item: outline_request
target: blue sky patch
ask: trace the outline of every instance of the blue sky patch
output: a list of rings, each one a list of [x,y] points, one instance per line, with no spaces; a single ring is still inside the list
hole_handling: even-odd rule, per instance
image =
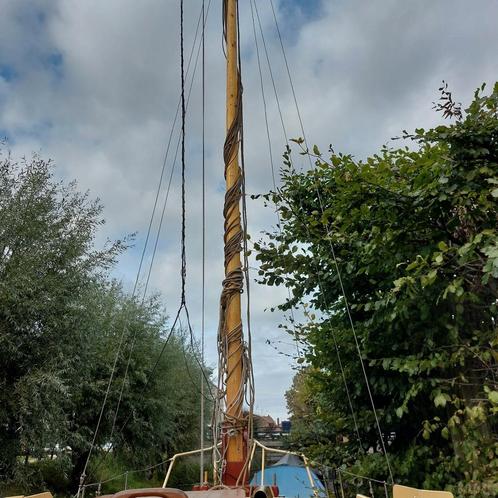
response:
[[[279,13],[279,26],[285,43],[289,45],[294,44],[298,35],[302,28],[303,24],[310,22],[318,18],[322,12],[322,0],[282,0],[278,7]]]
[[[293,9],[295,11],[296,8],[300,10],[303,17],[307,19],[311,19],[316,18],[320,13],[322,0],[283,0],[280,7],[285,13],[292,14]]]
[[[46,57],[44,61],[45,67],[55,75],[57,79],[61,79],[63,75],[63,65],[64,63],[62,54],[59,52],[53,52]]]
[[[0,64],[0,77],[6,81],[9,82],[13,80],[18,76],[16,71],[12,65],[4,64]]]

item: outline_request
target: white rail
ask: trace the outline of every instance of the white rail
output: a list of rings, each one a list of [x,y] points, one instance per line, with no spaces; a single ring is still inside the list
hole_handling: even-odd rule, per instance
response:
[[[307,457],[302,453],[293,452],[288,450],[283,450],[275,448],[267,447],[257,440],[253,439],[248,463],[248,467],[250,470],[256,449],[256,447],[260,447],[262,451],[261,476],[260,485],[264,487],[265,463],[266,452],[270,452],[282,454],[294,455],[302,459],[305,467],[309,482],[315,498],[320,498],[320,494],[313,478]],[[214,445],[207,448],[200,449],[186,452],[178,453],[168,460],[169,464],[168,468],[162,487],[165,488],[170,478],[174,464],[178,458],[189,456],[213,450],[220,445]]]
[[[170,462],[168,468],[162,487],[162,488],[166,488],[168,482],[175,462],[177,458],[193,455],[214,450],[216,447],[216,445],[213,445],[207,448],[203,448],[186,452],[178,453],[168,460]]]

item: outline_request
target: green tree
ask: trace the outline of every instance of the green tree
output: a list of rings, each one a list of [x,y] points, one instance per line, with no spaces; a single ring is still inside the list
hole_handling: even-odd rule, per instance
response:
[[[367,453],[368,448],[378,449],[379,438],[362,374],[336,264],[339,269],[384,434],[397,436],[388,445],[396,481],[420,486],[451,489],[459,496],[491,496],[497,491],[497,416],[498,410],[496,301],[498,276],[498,85],[486,96],[483,87],[477,91],[471,105],[463,112],[444,86],[438,107],[451,122],[427,131],[418,129],[402,138],[412,142],[411,147],[387,148],[364,160],[332,152],[330,161],[325,160],[316,147],[311,151],[304,150],[303,140],[297,140],[305,153],[316,158],[316,169],[299,173],[293,170],[290,149],[285,154],[281,189],[265,196],[277,204],[282,226],[257,245],[261,280],[269,285],[285,285],[291,289],[291,298],[280,307],[285,309],[306,299],[315,308],[317,317],[301,326],[300,334],[307,340],[308,388],[313,394],[311,421],[298,443],[328,465],[354,465],[362,472],[385,479],[388,471],[379,452]],[[357,435],[336,352],[337,344],[361,439]]]
[[[104,224],[100,202],[80,193],[75,182],[67,184],[55,180],[53,165],[37,156],[18,164],[7,154],[0,163],[0,483],[10,483],[18,491],[36,491],[46,484],[55,491],[65,493],[75,488],[87,459],[116,354],[119,349],[115,371],[89,470],[92,478],[98,478],[108,468],[118,465],[128,468],[144,467],[161,461],[165,455],[196,445],[198,438],[201,367],[208,379],[210,372],[198,363],[195,347],[183,331],[170,334],[166,313],[159,295],[142,301],[127,294],[119,283],[110,279],[110,271],[127,244],[127,239],[107,243],[103,249],[96,249],[95,236]],[[113,452],[106,451],[112,443]]]
[[[102,224],[100,203],[77,191],[74,183],[67,185],[54,181],[51,164],[36,156],[30,161],[14,162],[9,154],[0,161],[0,404],[0,445],[3,449],[0,454],[0,474],[4,476],[11,474],[17,456],[24,453],[27,459],[31,451],[41,452],[50,438],[56,438],[65,427],[62,400],[66,394],[66,386],[61,372],[72,369],[77,359],[71,354],[81,314],[75,305],[79,297],[92,282],[106,273],[126,245],[124,241],[117,241],[100,250],[93,248],[94,235]]]
[[[93,310],[86,319],[79,359],[85,366],[84,372],[77,372],[66,413],[72,413],[67,441],[73,460],[72,485],[76,487],[90,448],[115,356],[122,332],[126,331],[125,341],[117,366],[107,405],[96,441],[95,459],[90,469],[90,480],[100,478],[100,470],[116,459],[127,469],[141,468],[156,464],[174,453],[197,447],[200,418],[200,394],[201,366],[197,361],[198,354],[184,331],[179,330],[172,334],[158,295],[142,303],[126,295],[119,284],[112,282],[104,289],[92,291],[84,308]],[[107,454],[106,447],[112,443],[112,454]],[[205,368],[204,374],[209,378],[210,372]]]

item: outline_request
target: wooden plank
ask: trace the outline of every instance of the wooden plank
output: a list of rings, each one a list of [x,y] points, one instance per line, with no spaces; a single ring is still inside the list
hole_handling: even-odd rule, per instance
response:
[[[53,498],[53,495],[49,492],[44,492],[36,494],[25,496],[25,498]]]
[[[399,485],[393,485],[393,498],[454,498],[454,495],[450,492],[445,491],[423,490],[418,489]]]

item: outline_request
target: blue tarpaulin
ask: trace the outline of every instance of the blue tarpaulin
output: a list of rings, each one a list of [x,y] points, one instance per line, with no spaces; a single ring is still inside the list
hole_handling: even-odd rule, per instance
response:
[[[311,498],[314,496],[312,487],[307,472],[305,468],[297,457],[293,459],[286,456],[276,464],[265,469],[264,476],[264,485],[269,486],[275,484],[278,486],[280,496],[284,496],[288,498]],[[325,488],[314,472],[311,469],[311,473],[314,484],[320,496],[326,496]],[[250,484],[256,486],[261,485],[261,470],[254,474]]]

